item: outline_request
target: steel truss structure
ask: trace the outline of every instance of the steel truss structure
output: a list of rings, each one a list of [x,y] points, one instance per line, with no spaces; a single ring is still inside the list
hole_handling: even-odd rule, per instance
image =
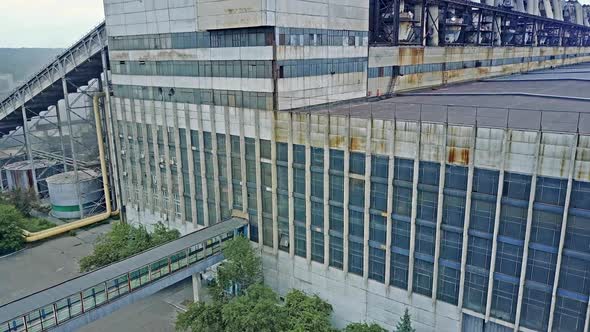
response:
[[[510,6],[493,6],[465,0],[370,0],[370,42],[374,45],[386,45],[390,46],[401,45],[443,46],[461,45],[499,46],[590,46],[590,27],[513,10]]]

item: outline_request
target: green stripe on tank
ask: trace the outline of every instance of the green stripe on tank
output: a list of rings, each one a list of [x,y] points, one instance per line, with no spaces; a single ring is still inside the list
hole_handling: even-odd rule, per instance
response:
[[[80,209],[78,205],[68,206],[64,206],[52,205],[52,210],[58,212],[75,212],[80,211]]]

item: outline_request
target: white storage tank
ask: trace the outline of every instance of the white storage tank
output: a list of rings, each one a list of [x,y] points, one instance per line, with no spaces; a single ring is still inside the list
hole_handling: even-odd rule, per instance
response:
[[[80,202],[84,211],[84,216],[87,216],[95,208],[95,204],[102,198],[103,194],[102,185],[100,181],[100,173],[92,170],[86,170],[84,171],[78,171],[79,191],[81,196],[77,196],[76,180],[76,174],[74,171],[57,174],[46,179],[48,186],[50,200],[52,207],[52,215],[58,218],[69,219],[76,219],[81,217],[80,208]]]

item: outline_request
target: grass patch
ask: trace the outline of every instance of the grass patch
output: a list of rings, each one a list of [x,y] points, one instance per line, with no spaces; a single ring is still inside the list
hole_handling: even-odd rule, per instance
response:
[[[36,218],[24,218],[19,222],[19,227],[20,227],[30,232],[36,232],[48,229],[56,226],[55,224],[51,222],[44,219]]]

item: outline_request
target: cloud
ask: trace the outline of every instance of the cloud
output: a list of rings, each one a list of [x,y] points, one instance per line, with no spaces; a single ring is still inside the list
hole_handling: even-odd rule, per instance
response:
[[[102,0],[0,0],[0,12],[3,16],[0,22],[0,47],[57,47],[62,48],[68,46],[76,41],[104,18],[104,12]]]

